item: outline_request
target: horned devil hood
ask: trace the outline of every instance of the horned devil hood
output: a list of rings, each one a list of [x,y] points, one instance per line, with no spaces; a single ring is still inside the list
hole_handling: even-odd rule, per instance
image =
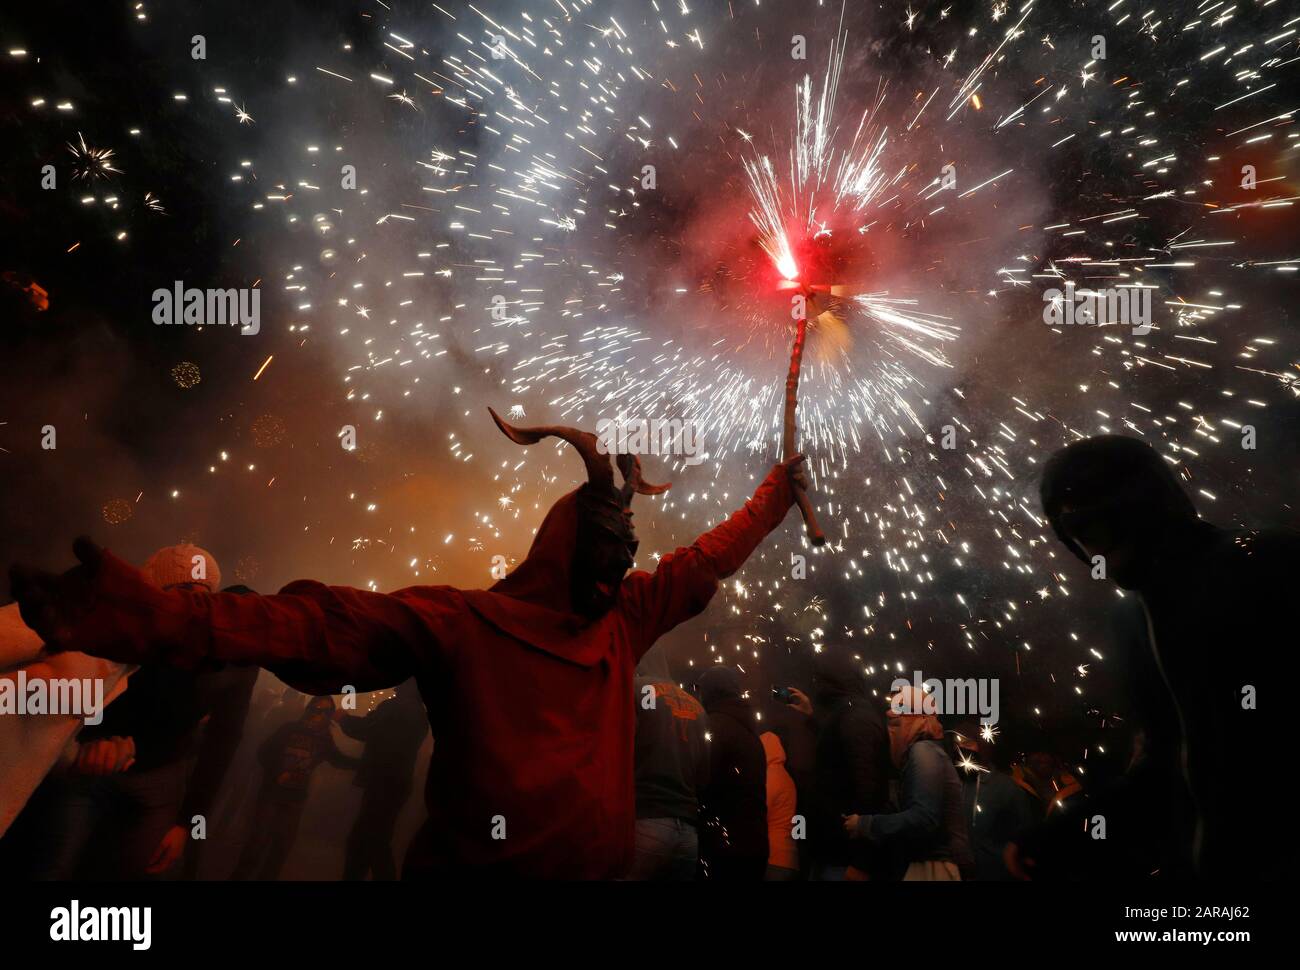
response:
[[[463,591],[466,601],[476,613],[506,634],[544,650],[582,664],[594,663],[605,647],[588,634],[594,621],[574,610],[572,594],[573,572],[581,516],[594,513],[603,518],[630,506],[632,494],[660,494],[670,486],[652,485],[641,480],[639,459],[631,455],[618,455],[618,463],[625,482],[621,489],[614,486],[610,455],[598,452],[595,434],[561,426],[517,428],[508,424],[489,408],[494,421],[511,440],[528,446],[552,435],[573,444],[585,463],[589,482],[558,499],[543,519],[525,559],[505,577],[486,590]]]

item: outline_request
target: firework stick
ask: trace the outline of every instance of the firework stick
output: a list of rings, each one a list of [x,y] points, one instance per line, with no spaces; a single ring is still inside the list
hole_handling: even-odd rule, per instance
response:
[[[796,421],[797,393],[803,349],[806,335],[806,315],[799,318],[786,384],[783,439],[783,459],[788,460],[796,453]],[[809,541],[815,546],[822,546],[827,541],[817,522],[814,508],[803,487],[793,480],[794,497],[803,517]]]

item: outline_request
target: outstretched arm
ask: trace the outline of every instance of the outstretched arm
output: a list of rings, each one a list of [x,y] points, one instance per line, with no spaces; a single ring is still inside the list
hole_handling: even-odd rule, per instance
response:
[[[936,746],[919,745],[912,751],[903,775],[900,811],[894,813],[857,816],[856,832],[849,833],[882,844],[899,842],[910,845],[925,844],[937,836],[942,828],[942,812],[944,777],[946,755]]]
[[[412,589],[389,595],[299,580],[271,596],[160,590],[146,582],[140,571],[83,539],[74,548],[83,564],[61,576],[14,568],[12,586],[25,620],[54,650],[77,649],[89,654],[129,663],[166,663],[192,670],[206,659],[265,666],[298,690],[310,693],[335,693],[347,684],[362,692],[393,686],[414,674],[419,656],[435,646],[430,616],[438,609],[439,589]]]
[[[793,502],[792,476],[802,474],[803,455],[775,465],[747,503],[724,522],[698,537],[693,544],[663,557],[654,573],[634,573],[624,581],[620,608],[626,612],[636,641],[638,659],[656,640],[670,629],[703,611],[722,580],[736,572],[767,535],[783,521]]]

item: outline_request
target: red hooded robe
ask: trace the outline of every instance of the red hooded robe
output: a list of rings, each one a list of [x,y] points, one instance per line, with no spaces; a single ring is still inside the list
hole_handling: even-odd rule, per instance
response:
[[[294,687],[309,693],[338,693],[348,684],[361,692],[391,687],[415,675],[426,705],[435,742],[426,789],[429,819],[408,853],[404,877],[458,875],[598,879],[619,877],[631,862],[635,821],[633,766],[635,722],[632,688],[636,662],[662,634],[703,611],[722,580],[734,573],[788,512],[793,496],[786,469],[777,465],[742,509],[688,546],[663,557],[653,573],[635,569],[624,578],[614,608],[594,621],[572,612],[569,577],[578,530],[576,491],[564,496],[548,511],[525,561],[488,591],[423,585],[385,594],[300,580],[269,596],[157,590],[137,570],[106,551],[97,577],[93,608],[73,632],[76,649],[123,662],[195,666],[205,659],[262,665]]]

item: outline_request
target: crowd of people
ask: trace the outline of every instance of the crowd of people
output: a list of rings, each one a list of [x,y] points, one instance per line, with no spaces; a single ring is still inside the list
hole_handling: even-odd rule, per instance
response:
[[[351,714],[331,696],[308,698],[290,687],[257,687],[261,671],[255,666],[226,664],[191,670],[151,663],[108,672],[117,690],[92,724],[76,713],[34,714],[0,720],[0,749],[4,749],[0,855],[5,871],[35,880],[197,878],[210,832],[224,846],[239,849],[232,869],[218,859],[204,859],[204,868],[221,878],[276,880],[294,844],[315,771],[323,762],[354,771],[362,802],[344,850],[343,879],[394,879],[397,871],[393,845],[397,816],[411,794],[416,755],[429,727],[414,682],[403,683],[365,715]],[[157,588],[211,591],[219,588],[220,566],[207,550],[186,543],[157,550],[140,571]],[[30,656],[32,645],[9,637],[0,653],[9,666]],[[63,674],[78,674],[91,659],[68,653],[55,655]],[[362,744],[360,756],[346,755],[335,741],[333,730]],[[17,606],[0,607],[0,629],[14,629]],[[230,586],[222,592],[256,596],[244,586]],[[44,660],[22,665],[29,678]],[[355,710],[356,697],[342,699]]]
[[[1288,629],[1300,541],[1290,533],[1228,531],[1203,522],[1165,459],[1143,441],[1115,436],[1081,440],[1053,456],[1042,475],[1042,507],[1062,543],[1100,579],[1134,593],[1144,621],[1117,649],[1132,684],[1133,748],[1122,776],[1087,790],[1049,741],[996,744],[989,726],[957,720],[921,689],[872,690],[862,657],[831,643],[811,656],[806,684],[753,692],[740,669],[718,665],[679,681],[654,643],[677,624],[703,611],[715,591],[783,520],[805,482],[801,456],[776,465],[740,511],[647,571],[630,571],[637,547],[630,501],[666,488],[646,483],[634,456],[618,455],[621,486],[592,435],[567,427],[515,428],[493,415],[502,431],[523,446],[553,435],[575,446],[589,480],[551,507],[525,560],[487,591],[418,586],[389,595],[301,580],[268,597],[237,586],[220,590],[217,563],[197,547],[167,547],[137,569],[82,539],[73,548],[81,564],[62,574],[14,568],[15,604],[0,609],[0,672],[92,673],[107,684],[104,720],[93,727],[69,718],[0,718],[1,857],[36,878],[136,878],[193,874],[205,830],[231,821],[216,803],[221,790],[256,788],[232,879],[277,879],[290,852],[320,764],[355,770],[362,804],[345,847],[344,878],[395,879],[395,822],[412,792],[416,755],[431,728],[434,742],[424,796],[428,817],[407,851],[402,876],[745,881],[956,881],[1132,875],[1280,878],[1291,862],[1231,780],[1264,778],[1270,739],[1282,736],[1278,687],[1295,669]],[[245,735],[260,666],[314,699],[278,702],[260,718],[255,758]],[[334,698],[392,689],[395,693],[363,718],[341,709]],[[333,732],[365,744],[359,758],[340,748]]]

